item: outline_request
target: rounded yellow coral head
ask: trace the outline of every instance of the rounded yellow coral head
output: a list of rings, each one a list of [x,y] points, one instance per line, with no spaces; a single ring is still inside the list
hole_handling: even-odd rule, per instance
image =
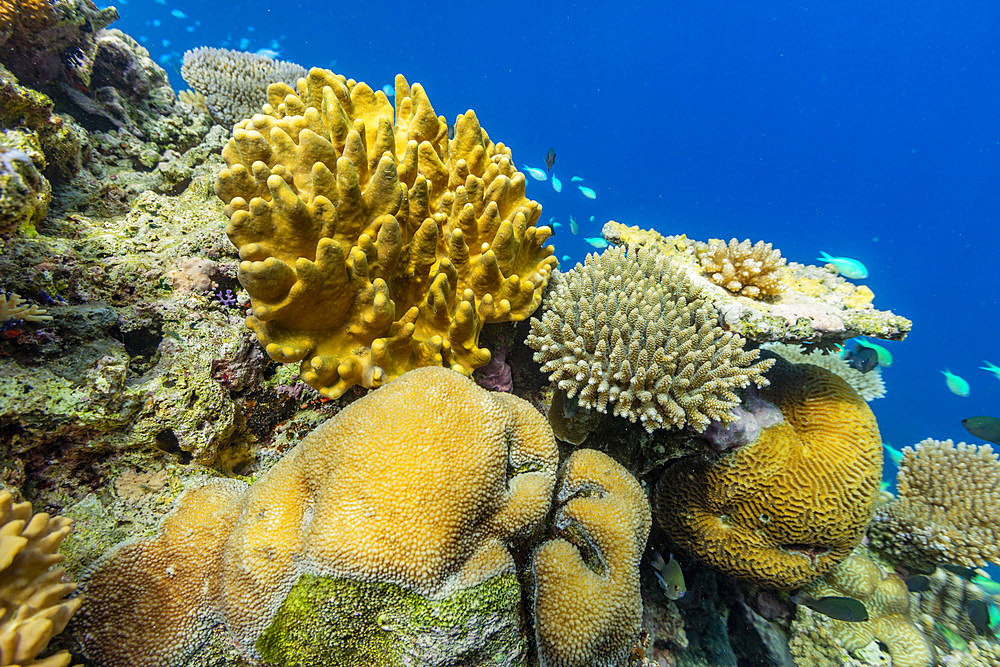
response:
[[[666,471],[655,489],[655,515],[667,534],[687,550],[726,574],[774,588],[795,589],[822,575],[846,557],[860,541],[874,509],[882,467],[881,441],[875,418],[866,402],[839,377],[817,366],[789,364],[780,358],[767,376],[771,383],[759,396],[780,408],[785,420],[764,430],[755,442],[710,460],[680,461]]]

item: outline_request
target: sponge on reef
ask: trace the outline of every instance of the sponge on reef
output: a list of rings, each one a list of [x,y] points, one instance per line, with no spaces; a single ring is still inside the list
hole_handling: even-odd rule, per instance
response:
[[[226,232],[241,254],[239,279],[250,295],[253,313],[247,321],[274,361],[301,362],[302,379],[327,396],[337,397],[352,386],[377,387],[413,368],[434,365],[447,367],[467,375],[490,360],[490,352],[477,345],[483,323],[524,319],[534,311],[556,262],[552,247],[543,245],[552,230],[535,226],[541,206],[525,197],[525,177],[515,169],[508,147],[491,141],[471,110],[459,117],[451,140],[445,119],[437,117],[421,86],[396,76],[395,109],[383,92],[315,67],[293,90],[288,85],[272,84],[264,112],[238,124],[223,154],[229,166],[221,172],[215,187],[231,220]]]
[[[654,514],[668,536],[685,549],[728,575],[778,589],[793,589],[804,585],[836,566],[858,545],[875,508],[882,468],[882,448],[877,424],[868,404],[839,377],[815,365],[792,365],[779,358],[768,376],[772,384],[760,392],[760,398],[779,407],[785,421],[765,428],[755,441],[735,451],[707,458],[681,459],[665,472],[655,487]]]
[[[575,451],[561,468],[553,530],[555,536],[535,549],[532,559],[536,635],[541,667],[582,667],[623,664],[632,643],[641,628],[642,604],[640,592],[639,565],[651,525],[649,504],[639,482],[622,466],[601,451],[585,449]]]
[[[522,544],[544,522],[556,483],[557,449],[544,417],[527,402],[507,394],[486,392],[469,379],[441,367],[417,369],[347,407],[313,432],[249,487],[236,480],[215,480],[183,496],[156,536],[123,543],[106,554],[86,577],[78,636],[95,666],[180,666],[224,624],[233,643],[251,650],[302,576],[319,575],[393,584],[434,599],[477,585],[498,574],[515,572],[510,547]]]

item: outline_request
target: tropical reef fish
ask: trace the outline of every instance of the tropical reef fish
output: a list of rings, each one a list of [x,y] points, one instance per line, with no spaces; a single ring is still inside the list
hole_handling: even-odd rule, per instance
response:
[[[578,189],[580,190],[583,195],[589,199],[596,199],[596,192],[592,189],[588,187],[577,185]]]
[[[530,167],[526,165],[522,165],[523,170],[537,181],[546,181],[547,177],[546,172],[538,168]]]
[[[968,418],[962,420],[962,424],[969,433],[978,438],[994,444],[1000,444],[1000,419],[989,416],[976,416]]]
[[[382,89],[385,95],[390,99],[394,98],[395,93],[393,84],[385,84]]]
[[[562,255],[560,259],[561,262],[569,262],[571,258],[569,255]]]
[[[571,178],[571,182],[582,182],[584,179],[582,177],[576,176],[572,176]]]
[[[883,442],[883,447],[886,454],[898,468],[900,466],[902,459],[902,452],[898,449],[892,447],[889,443]]]
[[[944,638],[951,650],[955,650],[964,651],[968,649],[968,642],[953,630],[941,623],[936,621],[934,625],[935,630]]]
[[[930,580],[928,576],[923,574],[919,574],[908,577],[905,581],[906,586],[908,591],[913,592],[923,592],[930,589]]]
[[[963,566],[944,563],[939,566],[944,569],[965,579],[970,581],[979,573],[976,569]]]
[[[847,278],[854,279],[862,279],[867,278],[869,274],[867,269],[864,264],[857,260],[845,257],[835,257],[830,255],[822,250],[817,260],[833,265],[839,274]]]
[[[560,180],[553,174],[551,180],[553,189],[557,192],[561,192],[562,188],[562,184]]]
[[[791,597],[792,602],[806,607],[835,619],[850,622],[862,622],[870,620],[865,604],[852,598],[839,596],[827,596],[816,599],[804,594],[798,594]]]
[[[977,574],[972,577],[971,582],[981,588],[987,595],[994,596],[1000,595],[1000,582],[997,582],[990,578],[979,574]]]
[[[179,9],[172,9],[170,13],[176,18],[181,19],[187,18],[186,13]]]
[[[569,216],[570,228],[573,235],[577,235],[579,230],[578,224],[571,215]]]
[[[653,566],[655,577],[666,597],[671,600],[677,600],[683,598],[686,592],[686,586],[683,573],[678,563],[671,554],[668,562],[664,562],[661,554],[654,550],[651,562]]]
[[[595,248],[599,249],[603,249],[608,247],[608,242],[604,238],[600,237],[585,237],[584,240],[590,245]]]
[[[877,353],[878,365],[885,368],[891,367],[893,363],[893,358],[889,350],[882,346],[871,342],[865,338],[860,337],[855,339],[856,345],[873,350]]]
[[[985,366],[979,368],[986,371],[993,373],[1000,380],[1000,366],[997,366],[988,361],[984,360]]]
[[[547,153],[545,159],[546,169],[550,171],[555,162],[556,154],[553,148],[551,146]]]
[[[950,370],[946,369],[940,372],[945,376],[947,388],[953,393],[961,397],[968,397],[970,393],[970,388],[969,384],[965,379],[950,372]]]
[[[254,52],[258,55],[266,57],[272,59],[272,60],[277,58],[281,55],[279,52],[273,49],[267,48],[261,48]]]
[[[858,346],[853,349],[845,348],[842,353],[842,357],[849,366],[862,373],[869,372],[879,365],[878,360],[878,354],[874,349],[862,346]]]

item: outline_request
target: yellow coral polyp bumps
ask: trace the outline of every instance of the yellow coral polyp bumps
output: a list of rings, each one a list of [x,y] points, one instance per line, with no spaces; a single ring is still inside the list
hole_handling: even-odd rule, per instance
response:
[[[220,173],[215,189],[231,219],[226,232],[240,253],[239,279],[251,297],[252,313],[246,320],[274,361],[301,362],[302,379],[327,396],[336,397],[354,385],[377,387],[410,369],[425,366],[445,366],[467,375],[490,360],[490,352],[478,346],[478,336],[485,322],[524,319],[536,309],[555,263],[549,227],[535,227],[541,207],[525,196],[525,176],[516,170],[507,146],[492,143],[471,110],[457,118],[453,140],[443,117],[437,117],[421,86],[396,76],[395,109],[383,92],[315,67],[293,88],[273,83],[263,112],[237,124],[223,155],[229,166]]]

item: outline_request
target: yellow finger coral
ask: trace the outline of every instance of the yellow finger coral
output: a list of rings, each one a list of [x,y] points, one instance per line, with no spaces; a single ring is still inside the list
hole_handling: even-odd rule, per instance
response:
[[[555,537],[536,548],[531,562],[535,585],[534,606],[539,663],[543,667],[584,667],[622,664],[641,626],[642,604],[640,592],[639,565],[651,524],[649,504],[639,483],[626,469],[602,452],[586,449],[574,452],[561,469],[554,526]]]
[[[65,599],[77,586],[63,581],[64,569],[55,566],[64,561],[56,549],[70,531],[71,520],[61,517],[52,517],[44,513],[33,514],[30,503],[14,503],[10,491],[0,490],[0,666],[66,667],[72,658],[65,650],[47,658],[36,657],[44,651],[52,637],[62,631],[81,603],[81,598]]]
[[[436,116],[421,86],[396,76],[395,109],[383,92],[314,67],[294,91],[283,83],[270,86],[264,112],[237,124],[223,155],[229,166],[221,172],[215,187],[231,220],[226,232],[240,251],[239,279],[250,295],[253,311],[247,322],[274,361],[301,362],[302,379],[327,396],[336,397],[355,384],[375,388],[413,368],[433,365],[447,367],[467,375],[489,362],[490,352],[478,346],[478,336],[485,322],[525,319],[535,310],[556,260],[551,246],[543,245],[552,230],[535,226],[541,206],[525,197],[525,178],[514,166],[508,147],[491,142],[472,111],[458,117],[451,141],[446,121]]]
[[[655,488],[655,515],[672,540],[709,564],[729,575],[784,590],[799,587],[828,571],[848,555],[860,541],[874,509],[882,468],[881,440],[875,419],[867,403],[836,375],[814,365],[793,365],[779,359],[768,375],[771,385],[760,391],[760,398],[779,407],[785,421],[764,429],[754,443],[710,459],[681,460],[666,471]]]
[[[891,657],[893,667],[930,667],[935,664],[933,647],[909,618],[909,596],[905,582],[899,575],[886,573],[870,558],[863,553],[855,553],[822,578],[802,591],[808,596],[816,599],[828,596],[843,596],[861,601],[868,611],[869,619],[860,623],[827,619],[833,638],[848,651],[859,651],[877,640],[886,646]]]
[[[104,556],[84,581],[86,601],[77,633],[94,665],[181,666],[224,623],[231,641],[261,660],[260,637],[274,621],[288,594],[302,577],[319,575],[395,585],[435,600],[515,570],[509,547],[524,541],[545,519],[555,485],[557,449],[544,417],[527,402],[507,394],[486,392],[469,379],[444,368],[430,367],[411,372],[350,405],[312,433],[248,488],[233,480],[216,480],[182,498],[157,535],[121,545]],[[275,633],[270,631],[266,648],[277,653]]]
[[[782,290],[779,269],[786,263],[779,250],[773,248],[771,244],[760,241],[752,245],[748,239],[740,242],[734,238],[727,243],[719,239],[710,239],[707,244],[697,244],[696,255],[704,271],[712,282],[734,294],[751,298],[761,298],[779,294]]]
[[[600,255],[590,254],[584,263],[561,275],[548,295],[541,319],[533,318],[527,342],[536,352],[534,358],[568,397],[578,396],[579,405],[639,422],[650,432],[657,428],[681,428],[687,425],[700,433],[714,420],[727,424],[736,419],[731,410],[741,401],[735,390],[751,385],[766,386],[765,372],[773,362],[759,359],[757,350],[744,350],[744,338],[720,329],[716,312],[682,272],[678,271],[656,247],[610,248]]]

